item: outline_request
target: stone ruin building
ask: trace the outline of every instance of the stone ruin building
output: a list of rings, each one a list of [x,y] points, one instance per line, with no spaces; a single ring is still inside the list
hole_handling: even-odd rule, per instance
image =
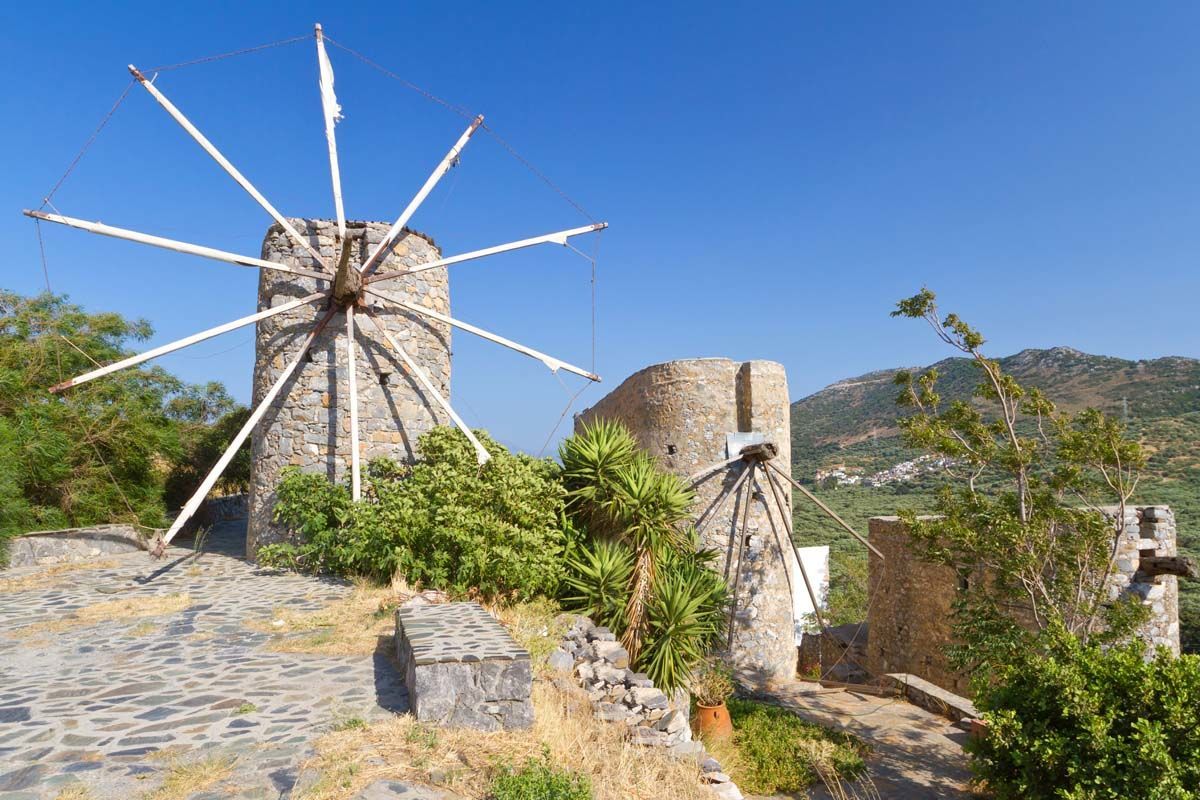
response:
[[[639,443],[666,468],[685,478],[708,466],[737,455],[737,451],[727,455],[728,440],[748,441],[737,434],[758,434],[779,448],[774,463],[791,474],[789,397],[784,366],[770,361],[737,362],[723,358],[702,358],[668,362],[647,367],[627,378],[620,386],[576,418],[576,427],[600,418],[622,421],[631,431]],[[756,683],[794,678],[796,658],[792,595],[788,584],[800,579],[789,574],[793,557],[782,559],[762,504],[754,502],[751,507],[746,531],[745,570],[741,576],[735,637],[729,658],[733,667]],[[740,531],[741,511],[732,498],[702,532],[702,543],[722,554],[721,567],[731,546],[730,535],[736,520]],[[697,509],[708,508],[737,475],[730,471],[722,471],[697,486]],[[790,490],[785,499],[790,511]]]
[[[951,640],[951,608],[962,579],[951,568],[922,562],[912,551],[906,527],[895,517],[877,517],[870,520],[870,541],[884,553],[884,561],[872,554],[869,563],[869,596],[881,599],[871,604],[865,633],[856,644],[860,653],[865,649],[865,671],[874,678],[896,672],[914,675],[955,693],[968,693],[968,679],[950,668],[943,649]],[[1128,507],[1117,547],[1115,568],[1109,583],[1111,596],[1129,595],[1137,598],[1148,607],[1151,614],[1138,633],[1148,644],[1179,653],[1178,578],[1173,574],[1162,574],[1150,559],[1177,556],[1175,515],[1165,506]],[[1107,509],[1115,517],[1117,508]]]
[[[346,335],[344,315],[338,313],[316,339],[309,355],[253,432],[247,551],[251,558],[259,546],[283,539],[284,531],[271,520],[281,469],[293,465],[343,482],[350,465],[349,419],[344,400],[349,388],[345,363]],[[404,366],[375,336],[358,335],[356,380],[359,397],[360,454],[364,464],[377,456],[412,462],[417,438],[424,432],[447,421],[442,409],[428,400]],[[444,396],[449,396],[451,367],[450,326],[369,297],[365,299],[416,363],[425,371]],[[304,334],[326,309],[319,301],[257,322],[252,404],[258,405],[303,340]],[[445,267],[374,285],[371,290],[449,314],[449,285]],[[327,281],[271,270],[261,270],[258,294],[259,311],[298,298],[327,287]],[[407,230],[379,268],[377,274],[407,269],[440,258],[439,250],[429,237]],[[302,249],[277,224],[268,229],[262,248],[263,259],[306,269],[319,269],[311,255]],[[386,234],[389,223],[347,222],[352,259],[360,265]],[[290,222],[329,260],[335,260],[335,221],[294,219]]]

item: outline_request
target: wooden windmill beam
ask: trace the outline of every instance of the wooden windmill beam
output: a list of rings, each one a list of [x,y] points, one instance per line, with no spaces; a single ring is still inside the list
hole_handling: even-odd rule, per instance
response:
[[[391,249],[401,234],[405,225],[444,175],[455,165],[461,151],[483,121],[483,116],[479,115],[473,121],[434,170],[421,188],[394,223],[385,236],[368,258],[362,268],[364,276],[369,275],[377,268],[382,259]]]
[[[749,470],[745,469],[739,475],[732,486],[722,496],[719,503],[710,514],[702,514],[696,525],[696,530],[698,536],[709,523],[718,516],[731,496],[733,496],[749,474]]]
[[[328,272],[329,266],[308,240],[297,231],[231,162],[191,123],[173,103],[169,100],[133,65],[129,65],[128,69],[133,76],[175,120],[265,211],[304,249]]]
[[[793,478],[768,460],[765,465],[790,483],[856,539],[881,559],[885,558],[883,554],[866,539],[862,536],[818,498]]]
[[[561,360],[465,322],[413,303],[392,298],[371,289],[365,290],[373,296],[392,303],[413,313],[428,317],[461,329],[493,342],[509,348],[540,361],[553,372],[563,369],[598,383],[601,380],[599,376]]]
[[[792,522],[788,513],[788,504],[783,500],[782,488],[770,472],[766,471],[767,482],[770,486],[776,506],[783,521],[786,534],[814,610],[814,614],[821,629],[824,630],[825,624],[815,589],[795,543]],[[772,519],[771,526],[774,531],[774,523]],[[767,518],[771,519],[769,509]]]
[[[483,465],[492,458],[467,425],[438,390],[428,376],[415,362],[394,338],[370,307],[366,306],[363,310],[372,321],[376,329],[382,336],[388,345],[401,359],[408,370],[418,381],[433,400],[444,409],[470,442],[475,450],[478,464]]]
[[[738,543],[738,551],[737,564],[734,574],[734,582],[731,598],[730,620],[727,637],[727,648],[732,649],[734,640],[737,620],[738,597],[741,575],[743,571],[746,533],[748,525],[749,508],[753,500],[753,477],[758,466],[755,462],[751,462],[748,469],[749,479],[745,487],[745,497],[742,509],[742,520],[740,532],[734,525],[731,535],[737,535]],[[727,579],[732,555],[732,541],[727,557],[726,579]]]
[[[153,246],[246,267],[267,269],[324,280],[330,280],[330,274],[293,267],[263,259],[240,255],[217,249],[166,238],[122,228],[61,215],[26,209],[24,215],[38,220],[56,223],[97,234]]]
[[[334,307],[328,310],[307,335],[299,349],[235,436],[226,450],[185,505],[155,549],[156,554],[161,555],[167,545],[195,513],[245,440],[256,426],[304,358],[315,340],[338,309]]]
[[[435,260],[411,269],[372,276],[366,281],[368,284],[395,279],[429,270],[446,267],[455,264],[547,243],[566,245],[568,239],[575,236],[602,230],[608,227],[607,223],[603,222],[542,235]]]
[[[237,319],[130,357],[73,378],[51,387],[49,391],[57,393],[114,372],[197,343],[238,328],[285,312],[328,296],[328,292],[317,292],[302,298]]]
[[[352,303],[346,307],[346,343],[351,444],[352,490],[352,501],[358,501],[361,496],[361,477],[360,468],[358,402],[356,374],[355,317],[355,308]]]

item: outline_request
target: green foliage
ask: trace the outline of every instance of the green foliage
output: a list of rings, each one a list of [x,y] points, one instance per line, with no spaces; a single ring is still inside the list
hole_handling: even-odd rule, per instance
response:
[[[539,759],[529,759],[523,767],[518,770],[507,768],[498,775],[491,786],[489,800],[590,800],[593,796],[590,780],[587,776],[555,768],[547,752]]]
[[[211,382],[204,386],[188,386],[166,404],[168,414],[176,423],[178,444],[170,458],[171,464],[164,486],[164,498],[168,508],[180,508],[195,491],[249,417],[250,411],[235,402],[220,383]],[[222,474],[215,488],[219,494],[233,494],[248,491],[250,470],[250,445],[248,440],[239,449]]]
[[[1149,800],[1187,800],[1200,796],[1200,743],[1195,734],[1200,728],[1200,656],[1174,657],[1164,651],[1148,661],[1140,642],[1107,649],[1084,643],[1058,626],[1045,631],[1037,649],[1021,651],[998,673],[996,682],[982,687],[975,700],[988,723],[988,734],[967,744],[976,771],[998,800],[1112,800],[1134,798]]]
[[[691,669],[721,637],[727,593],[724,581],[709,568],[716,554],[699,548],[695,532],[686,526],[693,494],[678,477],[662,469],[639,448],[624,425],[601,420],[570,437],[560,446],[569,523],[581,539],[567,561],[565,606],[589,615],[618,634],[636,668],[647,673],[661,689],[673,690],[684,685]]]
[[[0,290],[0,451],[6,455],[0,463],[0,563],[5,539],[28,530],[81,526],[104,522],[129,522],[154,527],[166,525],[164,486],[171,468],[187,463],[185,440],[211,423],[218,411],[231,414],[234,406],[218,383],[202,387],[188,386],[159,368],[130,368],[54,395],[47,389],[71,377],[132,354],[127,345],[148,339],[153,331],[145,320],[130,321],[114,313],[88,313],[62,296],[44,294],[31,298]]]
[[[926,290],[900,303],[893,315],[924,319],[943,342],[972,357],[981,377],[974,393],[984,408],[960,399],[943,405],[936,368],[917,375],[902,370],[893,380],[902,390],[897,402],[915,412],[899,421],[905,442],[912,447],[955,460],[949,482],[936,492],[934,507],[937,517],[921,517],[910,511],[900,513],[924,559],[953,568],[969,584],[955,603],[956,633],[960,644],[950,652],[954,666],[987,676],[1029,643],[1038,630],[1060,625],[1084,640],[1101,630],[1119,634],[1130,630],[1135,621],[1129,613],[1109,615],[1107,583],[1120,524],[1102,514],[1102,506],[1117,505],[1119,521],[1132,495],[1145,459],[1139,445],[1126,436],[1124,425],[1089,407],[1072,415],[1060,411],[1038,388],[1026,388],[980,351],[984,337],[955,314],[939,317],[933,292]]]
[[[855,777],[864,771],[864,745],[850,735],[826,729],[805,721],[786,709],[747,700],[731,699],[727,704],[734,727],[733,743],[736,753],[733,760],[736,765],[733,777],[744,792],[756,795],[772,795],[804,792],[818,777],[830,783]]]
[[[362,502],[352,504],[347,486],[330,484],[324,477],[286,469],[277,491],[276,518],[298,534],[300,542],[272,545],[259,550],[259,561],[310,571],[365,576],[386,582],[399,574],[411,583],[461,594],[478,594],[489,598],[526,597],[556,592],[563,573],[564,534],[560,522],[564,494],[553,463],[506,451],[483,431],[475,432],[493,458],[480,468],[468,439],[457,429],[435,428],[418,439],[419,460],[409,468],[382,459],[368,466]]]

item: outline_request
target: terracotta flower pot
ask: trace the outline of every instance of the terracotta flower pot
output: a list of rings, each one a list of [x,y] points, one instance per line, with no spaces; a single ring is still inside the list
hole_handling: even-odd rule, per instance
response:
[[[714,706],[709,706],[697,703],[697,708],[695,716],[698,733],[703,737],[714,739],[724,739],[730,737],[733,731],[731,719],[725,703],[721,703]]]

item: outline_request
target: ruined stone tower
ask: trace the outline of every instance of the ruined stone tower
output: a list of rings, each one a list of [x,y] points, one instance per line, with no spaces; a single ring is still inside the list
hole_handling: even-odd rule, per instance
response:
[[[350,463],[345,314],[337,312],[316,340],[307,357],[253,433],[247,552],[252,558],[260,545],[281,540],[286,533],[271,520],[280,471],[289,464],[344,482]],[[446,421],[440,408],[425,398],[419,386],[366,321],[356,333],[360,442],[362,462],[381,456],[411,462],[419,434]],[[407,312],[367,294],[366,300],[394,337],[446,397],[450,395],[450,326]],[[316,302],[258,322],[253,387],[254,405],[264,397],[316,319],[325,313],[326,303]],[[450,314],[448,281],[445,269],[431,269],[412,276],[375,284],[371,290]],[[329,287],[330,282],[262,269],[258,293],[260,311]],[[376,273],[398,272],[441,257],[431,239],[407,230]],[[321,268],[275,224],[267,231],[261,258],[311,270]],[[389,229],[387,223],[349,222],[347,226],[353,263],[362,264]],[[328,262],[336,263],[335,241],[336,225],[333,221],[293,219],[292,224],[313,243]]]
[[[728,434],[758,433],[779,448],[774,463],[790,475],[790,418],[786,374],[781,364],[767,361],[736,362],[722,358],[703,358],[668,362],[648,367],[627,378],[618,388],[576,418],[576,426],[600,418],[623,421],[644,448],[669,469],[684,478],[727,457]],[[779,531],[784,551],[783,557],[761,503],[751,503],[746,535],[745,563],[739,588],[737,621],[732,651],[727,654],[733,666],[754,682],[791,678],[795,675],[796,653],[790,580],[793,560],[784,529]],[[740,531],[741,509],[732,498],[702,532],[703,544],[722,553],[718,567],[724,571],[736,514]],[[697,487],[695,514],[711,506],[723,489],[736,481],[737,470],[723,470]],[[736,569],[737,542],[733,542],[733,565]],[[784,494],[790,519],[790,490]]]

